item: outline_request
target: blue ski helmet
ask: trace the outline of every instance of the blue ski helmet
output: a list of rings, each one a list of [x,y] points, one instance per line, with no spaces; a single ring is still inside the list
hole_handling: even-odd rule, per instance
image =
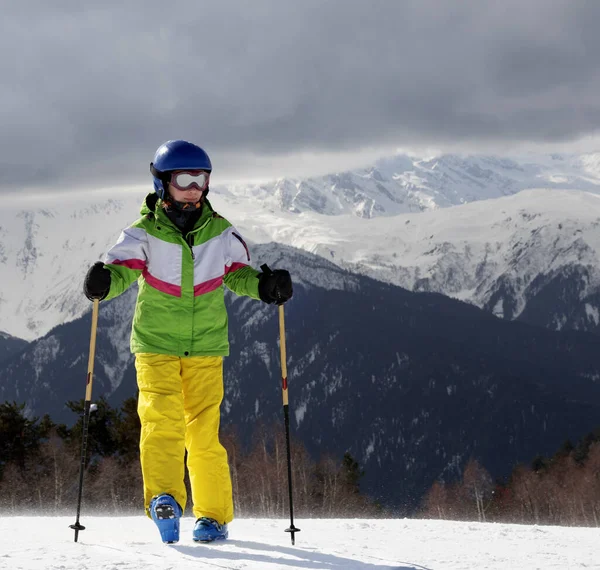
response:
[[[167,190],[167,186],[170,180],[171,172],[178,170],[204,170],[210,172],[212,171],[212,165],[209,157],[205,151],[201,148],[192,143],[182,140],[169,140],[160,146],[156,151],[153,162],[150,163],[150,170],[153,176],[154,186],[155,191],[162,200]],[[208,194],[208,187],[204,193]]]

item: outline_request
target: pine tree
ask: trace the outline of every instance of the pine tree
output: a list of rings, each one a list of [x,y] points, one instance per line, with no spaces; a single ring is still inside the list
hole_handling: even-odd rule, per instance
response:
[[[90,414],[88,432],[88,457],[109,457],[116,453],[118,448],[117,426],[119,421],[119,413],[109,405],[105,398],[103,396],[95,402],[97,409]],[[70,401],[66,404],[69,409],[79,415],[79,419],[70,431],[69,429],[67,437],[80,443],[83,429],[83,421],[84,399],[77,401]]]
[[[41,431],[36,418],[28,419],[25,414],[25,404],[20,404],[6,402],[0,405],[0,479],[6,465],[13,461],[19,469],[24,470],[27,457],[38,452],[40,443]]]
[[[360,493],[360,479],[365,475],[364,470],[362,472],[358,463],[348,451],[343,455],[342,466],[343,470],[349,490],[357,494]]]
[[[117,454],[121,463],[130,463],[139,460],[139,444],[141,425],[137,409],[138,399],[133,397],[124,401],[117,416],[115,427],[115,433],[117,450]]]

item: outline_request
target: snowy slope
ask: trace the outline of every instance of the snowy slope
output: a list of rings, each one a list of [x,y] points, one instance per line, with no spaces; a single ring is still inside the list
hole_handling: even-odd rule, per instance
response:
[[[89,307],[89,303],[82,294],[82,282],[87,268],[95,261],[116,241],[121,228],[132,222],[139,210],[142,193],[136,193],[127,200],[107,200],[104,194],[74,198],[56,197],[47,199],[41,208],[36,201],[24,199],[15,201],[0,216],[0,269],[2,277],[0,292],[0,329],[14,336],[30,340],[39,337],[55,326],[81,316]]]
[[[267,212],[247,209],[236,213],[235,218],[248,237],[256,242],[273,240],[315,253],[350,269],[414,290],[437,291],[482,305],[488,298],[491,286],[500,277],[507,274],[520,277],[522,289],[539,273],[553,271],[567,264],[580,263],[597,268],[600,249],[600,196],[585,192],[538,189],[495,200],[481,201],[447,209],[375,219],[361,219],[346,215],[326,216],[313,213],[271,215]],[[594,273],[595,279],[589,283],[589,288],[596,288],[600,281]],[[231,209],[230,203],[223,199],[223,210]]]
[[[143,516],[117,517],[87,516],[84,511],[80,520],[87,529],[81,532],[77,544],[73,540],[73,531],[67,527],[74,522],[74,517],[1,517],[0,522],[0,570],[64,570],[99,569],[144,570],[148,568],[172,569],[285,570],[535,570],[600,569],[597,529],[469,523],[424,520],[314,519],[295,521],[301,532],[296,535],[296,544],[292,547],[288,534],[284,532],[290,520],[245,519],[235,520],[230,526],[230,540],[220,544],[196,544],[191,540],[192,518],[182,519],[182,540],[175,546],[162,545],[152,522]]]
[[[546,157],[533,164],[490,157],[443,157],[428,161],[397,157],[382,162],[368,172],[351,172],[306,181],[281,180],[271,185],[211,189],[212,204],[253,243],[278,242],[314,252],[344,267],[411,289],[436,291],[475,303],[507,318],[518,318],[540,284],[539,275],[548,280],[565,271],[580,271],[582,284],[575,295],[582,303],[578,320],[569,326],[586,328],[585,318],[598,326],[599,303],[585,299],[598,291],[599,212],[598,183],[600,179],[597,154],[574,157]],[[136,219],[146,189],[129,192],[100,192],[89,195],[46,198],[43,205],[29,196],[14,200],[0,210],[0,330],[31,341],[57,325],[81,316],[89,304],[80,292],[85,270],[115,242],[121,229]],[[557,329],[568,320],[563,314],[549,317]],[[553,188],[523,190],[538,182]],[[406,205],[418,195],[418,204]]]

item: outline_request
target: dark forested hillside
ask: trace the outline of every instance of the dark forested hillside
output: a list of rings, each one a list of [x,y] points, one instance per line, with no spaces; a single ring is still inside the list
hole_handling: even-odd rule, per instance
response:
[[[6,333],[0,332],[0,364],[22,350],[26,348],[29,343],[22,339],[17,338]]]
[[[415,507],[437,477],[457,478],[469,457],[478,457],[494,476],[507,475],[516,463],[550,452],[566,438],[576,439],[594,428],[600,415],[600,364],[597,360],[597,337],[589,333],[555,332],[518,322],[502,321],[472,306],[437,294],[412,292],[340,270],[323,259],[288,248],[269,246],[257,248],[258,258],[275,267],[289,267],[295,277],[295,296],[285,308],[288,340],[288,370],[292,432],[315,458],[328,453],[340,458],[348,451],[364,469],[363,491],[400,513]],[[236,426],[249,448],[258,425],[282,423],[277,309],[252,300],[230,297],[231,354],[225,364],[226,390],[223,408],[224,426]],[[35,414],[50,413],[56,421],[72,422],[76,419],[64,403],[83,396],[89,337],[89,316],[56,329],[4,366],[0,400],[24,401]],[[135,394],[135,379],[127,341],[134,291],[101,307],[94,395],[105,395],[114,406]]]

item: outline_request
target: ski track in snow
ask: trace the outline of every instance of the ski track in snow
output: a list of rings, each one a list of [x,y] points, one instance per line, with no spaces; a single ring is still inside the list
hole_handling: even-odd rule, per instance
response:
[[[74,543],[73,517],[6,516],[0,519],[0,569],[21,570],[139,570],[150,568],[165,570],[189,569],[268,570],[539,570],[600,569],[600,529],[533,526],[402,519],[306,519],[294,522],[301,530],[296,536],[296,545],[292,547],[289,534],[283,531],[289,526],[289,519],[237,519],[230,526],[230,539],[222,543],[196,544],[191,539],[194,518],[182,518],[181,541],[175,545],[163,545],[154,524],[144,516],[90,517],[83,515],[80,521],[87,529],[80,532],[78,542]]]

